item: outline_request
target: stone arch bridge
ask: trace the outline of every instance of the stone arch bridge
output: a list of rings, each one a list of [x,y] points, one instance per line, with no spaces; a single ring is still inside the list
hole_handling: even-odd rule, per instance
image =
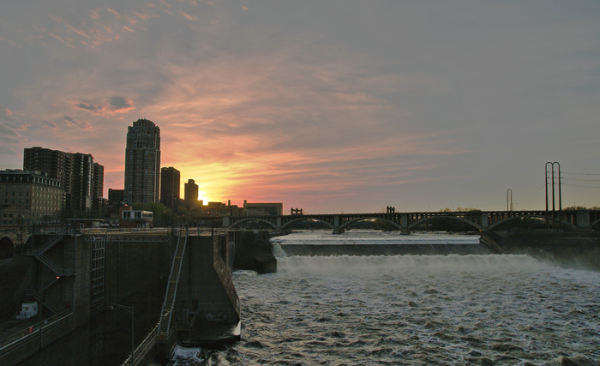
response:
[[[0,260],[5,259],[12,256],[15,251],[24,251],[26,244],[33,235],[64,235],[64,227],[35,227],[24,225],[20,225],[18,226],[0,226]]]
[[[557,226],[562,225],[580,231],[588,231],[596,224],[600,222],[600,211],[576,211],[566,210],[554,212],[542,210],[534,211],[479,211],[457,212],[419,212],[397,213],[374,213],[298,215],[260,216],[253,217],[245,216],[229,216],[223,217],[223,227],[234,228],[246,222],[255,221],[266,223],[278,231],[290,228],[297,222],[309,220],[321,222],[332,229],[334,234],[342,233],[351,225],[359,221],[377,219],[387,222],[401,230],[405,234],[409,234],[411,229],[420,224],[433,219],[446,218],[452,219],[469,224],[475,229],[479,231],[489,230],[507,221],[527,217],[546,219],[550,222],[554,222]]]

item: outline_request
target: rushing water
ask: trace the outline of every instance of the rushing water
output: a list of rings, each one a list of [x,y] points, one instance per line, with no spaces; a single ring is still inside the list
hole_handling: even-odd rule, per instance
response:
[[[395,364],[418,365],[531,365],[553,365],[558,364],[597,365],[600,358],[600,273],[562,269],[526,256],[513,255],[462,256],[278,257],[278,273],[262,275],[249,271],[239,271],[234,274],[234,281],[242,303],[243,328],[241,342],[217,350],[189,349],[178,348],[172,365],[385,365]]]

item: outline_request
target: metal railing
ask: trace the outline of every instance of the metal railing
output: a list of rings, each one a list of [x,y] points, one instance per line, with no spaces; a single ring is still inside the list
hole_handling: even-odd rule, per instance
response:
[[[36,250],[38,252],[42,254],[61,241],[64,237],[64,235],[58,235],[54,237],[49,239],[42,247]]]
[[[40,306],[45,306],[49,309],[56,314],[61,313],[62,307],[49,298],[43,299],[43,294],[35,289],[30,289],[26,291],[26,295],[34,297],[35,299],[41,303]]]
[[[49,345],[72,331],[74,327],[73,313],[61,313],[29,327],[10,336],[0,340],[0,365],[5,366],[13,366],[36,353],[41,349]]]
[[[39,252],[35,251],[27,251],[27,255],[33,256],[45,265],[59,276],[69,276],[73,275],[73,269],[64,269],[51,259],[45,255]]]
[[[186,235],[183,243],[180,242],[181,236],[179,236],[178,242],[173,260],[165,297],[162,308],[161,315],[157,334],[158,340],[167,340],[169,337],[170,326],[180,276],[183,265],[183,260],[188,236]]]
[[[157,330],[160,324],[157,324],[150,332],[137,348],[135,348],[133,361],[133,365],[138,365],[143,364],[151,351],[153,351],[156,340]],[[131,355],[129,355],[122,365],[127,366],[132,364],[131,359]]]
[[[18,339],[23,337],[31,333],[31,329],[39,329],[43,325],[48,324],[46,323],[55,321],[59,318],[64,316],[68,314],[66,310],[62,312],[54,315],[45,320],[41,321],[23,329],[12,334],[4,338],[0,339],[0,349],[6,345],[13,342]]]

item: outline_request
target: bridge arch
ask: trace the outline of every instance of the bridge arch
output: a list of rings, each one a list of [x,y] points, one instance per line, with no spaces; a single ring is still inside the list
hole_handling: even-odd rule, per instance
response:
[[[523,216],[510,217],[499,221],[495,223],[490,225],[488,229],[492,229],[497,226],[501,225],[501,224],[511,220],[523,218],[533,218],[546,219],[546,215],[521,215]],[[568,222],[562,220],[562,224],[575,230],[576,230],[576,226]],[[553,221],[560,224],[560,220],[556,219]],[[552,222],[552,218],[550,216],[547,221]]]
[[[409,229],[410,229],[420,224],[431,220],[444,218],[449,219],[451,219],[465,223],[471,226],[472,226],[478,230],[481,230],[481,226],[472,221],[459,217],[442,215],[444,216],[433,216],[421,219],[421,220],[416,221],[409,225]]]
[[[334,229],[334,226],[327,222],[319,219],[310,217],[311,218],[306,217],[306,218],[299,217],[299,218],[291,220],[284,224],[281,228],[283,229],[290,226],[294,224],[302,221],[306,221],[310,220],[319,222],[324,224],[328,226],[329,228]]]
[[[4,237],[0,239],[0,260],[8,259],[13,257],[14,253],[14,244],[12,240],[8,237]]]
[[[384,221],[391,224],[401,230],[402,226],[399,224],[393,221],[380,217],[358,217],[360,218],[356,218],[344,223],[344,224],[340,226],[340,229],[345,229],[354,223],[366,220],[379,220]]]
[[[246,218],[248,219],[244,219],[234,222],[236,223],[231,224],[230,227],[233,228],[244,222],[249,222],[254,221],[263,222],[269,225],[275,229],[277,229],[276,225],[269,221],[264,219],[256,218]]]

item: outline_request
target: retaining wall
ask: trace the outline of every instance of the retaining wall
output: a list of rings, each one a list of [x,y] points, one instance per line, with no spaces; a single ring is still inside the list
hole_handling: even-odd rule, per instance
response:
[[[500,253],[509,254],[526,254],[538,259],[554,262],[564,267],[600,271],[600,233],[592,232],[581,232],[563,233],[555,232],[507,231],[491,232],[482,232],[482,239],[487,242]]]

